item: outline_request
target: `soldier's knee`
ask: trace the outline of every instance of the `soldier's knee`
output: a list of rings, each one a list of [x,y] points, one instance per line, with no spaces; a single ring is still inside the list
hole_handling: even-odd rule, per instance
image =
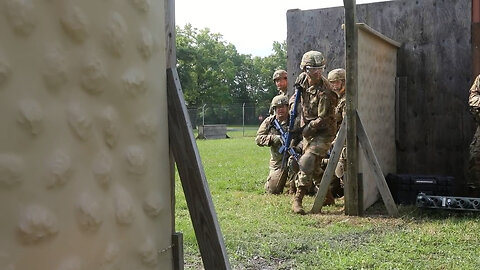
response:
[[[305,153],[300,159],[298,163],[299,163],[299,169],[306,174],[312,174],[314,171],[315,166],[315,161],[316,157],[314,154],[310,153]]]

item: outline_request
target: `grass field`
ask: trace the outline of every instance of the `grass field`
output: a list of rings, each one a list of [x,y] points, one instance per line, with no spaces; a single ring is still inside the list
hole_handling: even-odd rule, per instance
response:
[[[398,206],[401,216],[397,218],[389,218],[381,202],[373,206],[364,217],[345,216],[342,211],[343,201],[338,199],[337,205],[324,208],[322,214],[301,216],[291,213],[291,197],[287,195],[264,195],[263,186],[268,170],[269,149],[256,146],[254,141],[255,127],[249,127],[245,137],[241,128],[229,128],[228,134],[232,139],[212,140],[198,140],[197,143],[225,242],[232,269],[480,269],[480,215],[473,212],[453,212],[442,210],[431,210],[419,209],[413,206]],[[184,233],[185,269],[203,269],[193,229],[180,182],[177,174],[176,187],[176,230]],[[304,204],[309,209],[313,202],[313,197],[307,197]]]

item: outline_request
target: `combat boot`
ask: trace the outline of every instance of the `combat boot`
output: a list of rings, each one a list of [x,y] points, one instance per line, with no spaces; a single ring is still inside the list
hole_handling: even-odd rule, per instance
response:
[[[293,212],[297,214],[305,215],[305,210],[303,209],[302,202],[303,198],[305,195],[307,190],[305,186],[300,186],[302,187],[297,187],[293,202],[292,207]]]

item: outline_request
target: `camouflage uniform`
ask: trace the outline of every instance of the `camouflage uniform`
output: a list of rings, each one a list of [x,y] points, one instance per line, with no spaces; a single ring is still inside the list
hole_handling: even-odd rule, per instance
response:
[[[341,124],[345,116],[346,112],[346,107],[345,109],[346,102],[346,98],[345,91],[342,96],[340,98],[338,104],[335,109],[336,120],[337,126],[337,136]],[[335,170],[335,174],[343,183],[345,169],[346,161],[346,145],[344,145],[340,154],[340,157],[337,165]],[[336,142],[336,137],[334,141],[332,144]]]
[[[283,77],[283,78],[287,78],[287,73],[285,70],[279,69],[280,70],[276,70],[273,75],[272,78],[274,82],[274,84],[276,80]],[[277,95],[281,95],[288,96],[288,91],[287,89],[283,90],[282,89],[278,89],[278,91]],[[269,114],[272,115],[274,114],[274,111],[271,105],[269,109]]]
[[[275,115],[271,115],[264,120],[257,131],[256,142],[257,146],[270,146],[271,156],[269,163],[269,173],[265,185],[265,189],[268,193],[277,194],[282,193],[285,183],[290,183],[295,178],[298,171],[298,166],[294,159],[289,159],[285,168],[282,168],[282,164],[283,154],[279,153],[279,149],[283,144],[279,143],[277,138],[281,135],[279,131],[274,126],[273,122],[276,117]],[[284,132],[288,131],[289,116],[287,116],[286,120],[281,122],[279,122]],[[283,96],[286,104],[287,97]],[[274,100],[282,95],[278,95],[273,100]],[[272,101],[272,107],[274,107],[274,102]]]
[[[296,117],[294,123],[293,130],[289,131],[292,133],[292,140],[291,145],[297,153],[301,154],[303,146],[302,141],[301,116],[301,100],[298,101],[297,108]],[[289,193],[294,194],[296,191],[296,187],[298,179],[299,166],[297,161],[291,157],[289,159],[289,168],[290,166],[288,181],[289,185]],[[290,116],[294,108],[294,105],[296,93],[294,93],[289,100],[289,110]],[[312,193],[315,189],[311,189],[308,193]]]
[[[300,169],[298,183],[298,187],[305,187],[309,188],[312,184],[319,185],[322,176],[321,161],[323,157],[325,157],[336,134],[335,107],[337,103],[338,96],[331,90],[330,85],[324,76],[319,84],[310,86],[306,79],[307,73],[301,73],[296,81],[303,87],[302,96],[302,126],[308,126],[313,129],[313,136],[304,136],[303,141],[303,154],[300,160]]]
[[[331,86],[327,79],[322,75],[325,65],[325,59],[322,53],[317,51],[309,51],[304,54],[301,61],[300,68],[303,72],[298,77],[294,85],[302,89],[301,96],[301,121],[303,140],[303,154],[299,161],[300,170],[298,174],[297,188],[292,205],[293,212],[299,214],[305,214],[302,204],[303,198],[312,184],[319,185],[323,173],[322,164],[322,159],[326,157],[327,152],[336,133],[336,126],[334,110],[338,100],[337,95],[331,90]],[[334,199],[329,188],[323,205],[334,203]]]
[[[274,138],[280,134],[275,128],[273,124],[275,117],[273,114],[264,120],[257,131],[256,142],[257,146],[269,146],[270,148],[271,155],[269,163],[269,174],[266,181],[265,186],[265,190],[269,193],[276,194],[281,193],[284,187],[279,185],[279,183],[285,182],[287,175],[287,171],[282,168],[282,162],[283,154],[280,154],[278,150],[281,146],[281,144],[274,144]],[[283,129],[287,130],[289,122],[285,121],[280,123]]]
[[[472,189],[475,194],[472,195],[476,196],[480,196],[480,124],[480,75],[478,75],[475,80],[470,90],[469,103],[470,109],[474,117],[477,124],[477,128],[474,136],[472,141],[470,145],[470,152],[468,166],[469,176],[467,182],[467,186]]]
[[[335,115],[337,126],[337,135],[341,124],[346,114],[346,96],[345,83],[346,77],[344,69],[338,68],[340,69],[335,69],[329,72],[328,77],[329,82],[342,81],[343,85],[343,88],[335,91],[339,99],[337,106],[335,108]],[[344,174],[346,162],[346,145],[343,145],[339,160],[336,167],[335,171],[335,175],[331,185],[332,190],[335,196],[339,197],[343,196],[343,186]],[[336,142],[336,137],[332,143],[332,149],[335,142]]]

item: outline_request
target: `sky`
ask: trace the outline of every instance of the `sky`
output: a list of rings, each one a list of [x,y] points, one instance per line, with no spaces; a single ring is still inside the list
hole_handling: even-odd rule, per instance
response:
[[[219,33],[223,35],[224,41],[234,44],[238,52],[242,54],[249,54],[264,57],[272,54],[272,45],[274,41],[282,42],[286,40],[287,30],[286,12],[290,9],[298,9],[305,10],[332,7],[343,6],[343,0],[233,0],[175,0],[175,17],[176,25],[182,27],[188,23],[197,29],[209,28],[212,33]],[[389,0],[356,0],[357,4],[388,1]]]

